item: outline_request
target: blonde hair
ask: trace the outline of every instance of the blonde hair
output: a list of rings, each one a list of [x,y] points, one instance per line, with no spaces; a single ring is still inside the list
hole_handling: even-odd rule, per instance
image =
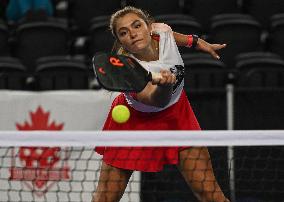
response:
[[[116,40],[114,43],[112,50],[112,53],[127,55],[129,54],[126,50],[125,51],[119,42],[118,43],[118,38],[116,32],[116,26],[118,19],[130,13],[134,13],[135,14],[143,20],[148,25],[149,25],[154,22],[153,18],[145,11],[141,10],[141,9],[130,6],[127,6],[120,10],[119,10],[113,14],[112,15],[110,19],[110,21],[109,28]]]

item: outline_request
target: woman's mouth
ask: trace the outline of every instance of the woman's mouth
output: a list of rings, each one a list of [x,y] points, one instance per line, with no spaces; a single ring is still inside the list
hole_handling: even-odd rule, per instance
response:
[[[134,45],[138,42],[142,41],[142,39],[138,39],[140,40],[136,40],[132,42],[132,45]]]

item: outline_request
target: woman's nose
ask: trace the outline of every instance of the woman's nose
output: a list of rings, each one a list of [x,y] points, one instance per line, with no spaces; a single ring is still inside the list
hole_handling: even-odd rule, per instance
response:
[[[131,38],[135,38],[137,36],[137,32],[133,30],[130,31],[130,36]]]

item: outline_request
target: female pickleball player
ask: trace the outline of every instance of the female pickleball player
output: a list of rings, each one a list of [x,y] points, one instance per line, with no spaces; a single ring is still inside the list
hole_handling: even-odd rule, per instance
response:
[[[145,68],[153,72],[161,72],[162,78],[158,82],[154,83],[149,82],[143,91],[139,93],[122,93],[114,99],[110,112],[104,125],[103,130],[200,130],[200,127],[183,89],[183,72],[181,66],[184,65],[176,44],[196,48],[212,54],[215,58],[219,58],[215,51],[224,47],[226,45],[214,44],[210,44],[196,36],[174,33],[168,25],[157,23],[151,23],[150,19],[144,12],[139,9],[131,7],[126,7],[112,15],[110,22],[110,28],[118,43],[121,47],[116,51],[120,54],[127,54],[134,58]],[[215,178],[207,148],[203,147],[109,147],[100,147],[95,150],[104,156],[100,172],[100,176],[97,188],[93,196],[93,202],[118,202],[122,196],[132,173],[135,170],[146,172],[157,172],[162,170],[165,164],[176,164],[181,172],[186,181],[199,200],[203,202],[229,202],[223,193]],[[118,105],[126,105],[130,110],[131,116],[127,122],[122,124],[116,123],[111,117],[111,110]]]

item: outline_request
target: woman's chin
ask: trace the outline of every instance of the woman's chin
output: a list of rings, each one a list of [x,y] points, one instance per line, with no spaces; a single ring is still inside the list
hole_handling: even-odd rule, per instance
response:
[[[135,54],[136,52],[136,54],[140,53],[144,53],[146,51],[146,47],[144,46],[138,46],[134,48],[133,48],[131,52]]]
[[[134,49],[130,51],[132,54],[138,54],[143,52],[143,49],[142,49],[136,48],[138,49]]]
[[[133,53],[136,52],[134,53],[139,52],[143,52],[147,46],[143,43],[139,42],[137,42],[137,44],[136,42],[132,48],[133,52],[132,50]]]

